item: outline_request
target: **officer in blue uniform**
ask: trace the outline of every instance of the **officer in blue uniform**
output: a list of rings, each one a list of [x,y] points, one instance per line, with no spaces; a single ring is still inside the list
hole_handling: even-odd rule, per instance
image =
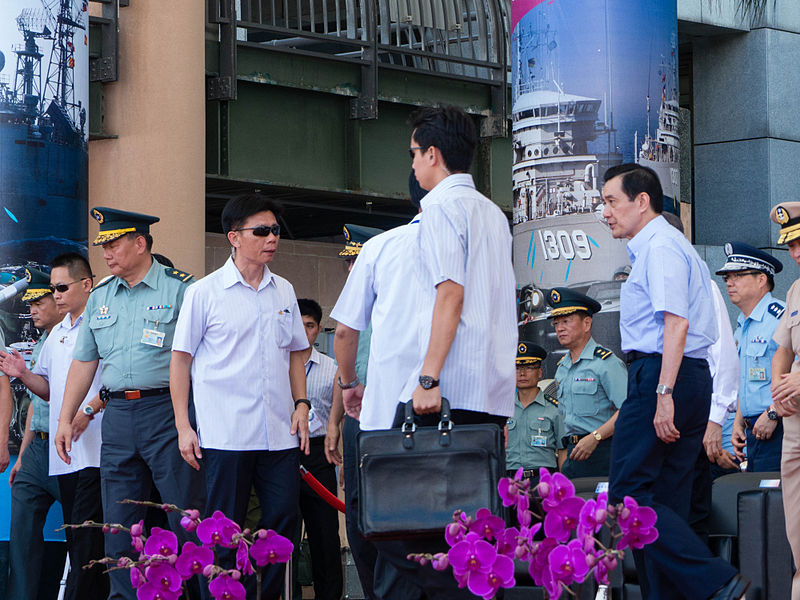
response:
[[[564,415],[566,434],[565,440],[566,460],[560,468],[567,477],[600,477],[609,475],[611,441],[619,409],[627,395],[627,374],[625,365],[612,351],[597,344],[591,335],[592,315],[600,311],[601,306],[596,300],[569,288],[554,288],[547,297],[552,310],[550,314],[559,343],[568,351],[558,363],[555,378],[558,383],[558,408]]]
[[[740,242],[725,243],[726,263],[715,273],[722,276],[732,303],[740,310],[737,320],[738,326],[733,336],[737,344],[740,366],[739,401],[733,428],[732,439],[740,460],[744,459],[743,448],[747,446],[747,472],[780,471],[783,430],[782,421],[772,405],[771,388],[771,361],[778,346],[772,337],[784,312],[784,303],[774,298],[771,293],[774,286],[774,275],[782,270],[782,263],[766,252]]]
[[[101,476],[104,519],[129,525],[145,518],[147,510],[138,506],[118,503],[125,499],[150,499],[153,481],[164,502],[205,512],[205,485],[203,472],[193,470],[180,456],[169,387],[169,367],[173,334],[185,291],[192,279],[190,274],[164,266],[152,259],[149,226],[160,219],[147,215],[100,207],[90,212],[100,225],[100,231],[93,244],[102,245],[105,260],[113,275],[99,282],[89,297],[75,347],[55,442],[59,455],[68,463],[72,437],[71,419],[85,395],[101,358],[103,391],[100,396],[107,402],[102,423]],[[126,570],[111,571],[111,589],[109,600],[136,598]],[[113,557],[131,554],[129,536],[106,534],[106,554]],[[180,514],[168,513],[170,525],[182,544],[188,537],[179,523]]]
[[[521,341],[518,345],[516,361],[516,371],[517,385],[514,414],[507,422],[507,430],[506,467],[508,476],[513,476],[519,468],[523,468],[523,478],[537,480],[541,466],[553,471],[558,467],[557,454],[565,454],[563,440],[565,435],[564,420],[558,409],[558,401],[541,390],[538,385],[542,375],[542,362],[548,354],[542,347],[528,341]]]

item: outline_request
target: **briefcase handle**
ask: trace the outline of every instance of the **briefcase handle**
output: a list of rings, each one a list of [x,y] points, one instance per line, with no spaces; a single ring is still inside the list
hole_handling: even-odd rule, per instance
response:
[[[440,421],[437,427],[441,433],[440,438],[440,446],[450,446],[450,431],[453,427],[453,423],[451,419],[451,411],[449,401],[443,397],[441,399],[441,406]],[[412,449],[414,444],[413,439],[413,435],[416,430],[416,426],[414,422],[413,400],[409,400],[405,405],[405,418],[401,428],[403,435],[403,446],[407,449]]]

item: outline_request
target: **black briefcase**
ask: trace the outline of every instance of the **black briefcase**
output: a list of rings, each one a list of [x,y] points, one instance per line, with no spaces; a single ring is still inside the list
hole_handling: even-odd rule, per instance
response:
[[[400,429],[359,432],[357,440],[359,463],[359,525],[363,537],[367,539],[395,540],[428,535],[443,535],[445,526],[451,522],[454,511],[458,509],[473,515],[480,507],[487,507],[496,515],[500,515],[501,505],[497,490],[498,479],[504,474],[503,434],[501,428],[494,424],[459,425],[451,420],[449,402],[443,398],[439,427],[415,426],[412,401],[405,404],[405,421]]]

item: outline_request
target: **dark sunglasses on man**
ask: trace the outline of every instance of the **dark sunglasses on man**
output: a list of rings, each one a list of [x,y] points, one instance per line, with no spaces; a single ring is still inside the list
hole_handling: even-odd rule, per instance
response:
[[[240,231],[251,230],[254,236],[261,237],[267,237],[271,233],[277,237],[280,236],[281,229],[279,224],[275,224],[271,226],[261,225],[254,227],[236,229],[233,231]]]
[[[60,284],[52,285],[52,284],[48,286],[51,292],[52,293],[56,292],[63,293],[67,292],[70,286],[78,282],[82,281],[86,279],[91,279],[92,275],[91,277],[84,277],[65,284]]]

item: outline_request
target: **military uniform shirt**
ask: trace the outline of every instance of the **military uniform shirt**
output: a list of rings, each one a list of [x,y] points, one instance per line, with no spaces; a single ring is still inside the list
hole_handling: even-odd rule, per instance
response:
[[[771,391],[771,362],[778,345],[772,338],[784,312],[784,304],[776,299],[768,292],[759,302],[747,318],[740,312],[737,319],[738,327],[734,334],[738,349],[740,366],[739,404],[742,417],[756,417],[765,412],[772,402]]]
[[[155,389],[169,386],[169,366],[174,332],[185,291],[192,280],[192,276],[154,262],[144,278],[131,289],[121,277],[113,277],[106,283],[101,282],[89,296],[72,358],[85,362],[102,359],[102,385],[112,391],[131,389]],[[161,336],[152,333],[145,339],[146,330],[158,332]],[[155,343],[160,345],[144,344],[143,339]]]
[[[559,410],[563,413],[567,435],[591,433],[604,424],[621,406],[627,395],[627,371],[623,362],[609,350],[598,346],[594,339],[590,338],[580,355],[578,361],[573,364],[569,351],[559,362],[554,376],[559,385],[557,394]]]
[[[527,470],[543,467],[550,469],[557,468],[557,456],[556,451],[563,448],[562,440],[565,435],[564,420],[555,403],[546,399],[544,393],[541,389],[536,397],[527,407],[523,406],[515,392],[514,416],[508,419],[508,446],[506,450],[506,470],[516,470],[521,467]]]
[[[796,358],[800,353],[800,310],[800,279],[794,282],[787,293],[784,312],[773,336],[774,341],[779,345],[791,350]],[[792,363],[790,372],[795,372],[800,371],[800,361],[794,360]]]
[[[27,393],[31,400],[31,405],[34,410],[30,427],[31,431],[49,433],[49,403],[33,393],[29,391]],[[35,368],[42,348],[48,335],[45,330],[33,348],[31,361],[29,366],[32,371]]]

